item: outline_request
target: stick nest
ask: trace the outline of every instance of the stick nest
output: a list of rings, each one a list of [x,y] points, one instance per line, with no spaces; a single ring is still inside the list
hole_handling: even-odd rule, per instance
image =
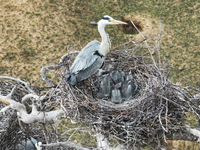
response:
[[[157,141],[158,137],[165,141],[165,133],[170,133],[176,130],[182,129],[184,130],[186,112],[190,112],[198,114],[199,110],[192,101],[194,99],[189,88],[184,88],[172,83],[168,78],[169,73],[167,70],[168,63],[161,63],[159,59],[153,59],[159,55],[159,54],[152,55],[151,53],[143,56],[135,56],[134,54],[137,49],[141,49],[145,46],[134,46],[137,44],[129,43],[125,50],[113,51],[107,55],[103,69],[106,70],[111,66],[116,69],[121,70],[127,74],[131,74],[135,83],[138,85],[138,90],[131,100],[118,104],[113,103],[97,97],[98,91],[98,79],[97,75],[93,75],[89,81],[85,81],[74,87],[68,85],[65,77],[59,86],[63,89],[64,93],[61,94],[65,96],[65,107],[68,115],[70,115],[73,119],[75,115],[80,122],[88,122],[96,129],[97,129],[105,135],[111,136],[124,143],[131,144],[141,143],[145,144]],[[72,62],[66,57],[67,66],[70,66]],[[70,58],[74,58],[71,55]]]
[[[61,58],[60,63],[54,66],[50,66],[44,67],[41,73],[43,79],[48,84],[55,87],[49,89],[41,88],[33,88],[33,90],[41,96],[45,94],[45,98],[43,98],[41,111],[50,111],[59,108],[64,110],[67,118],[80,123],[87,123],[96,130],[129,146],[135,144],[146,144],[154,142],[159,143],[158,140],[167,140],[165,134],[180,130],[185,131],[185,118],[186,112],[191,112],[198,116],[199,110],[193,96],[195,89],[191,87],[181,87],[178,85],[172,83],[168,78],[169,73],[167,69],[169,64],[166,62],[161,62],[159,51],[153,55],[152,54],[149,47],[146,47],[144,43],[146,39],[137,43],[132,41],[128,43],[124,44],[124,50],[118,50],[112,51],[106,56],[105,63],[102,69],[107,70],[110,66],[125,73],[124,75],[131,74],[138,87],[136,94],[130,100],[117,104],[111,102],[104,99],[98,98],[98,78],[97,74],[93,75],[90,79],[82,82],[75,86],[69,85],[66,81],[66,72],[71,65],[75,57],[74,52],[68,53]],[[4,95],[9,94],[14,84],[18,84],[17,89],[18,90],[13,96],[13,100],[20,101],[28,92],[26,88],[20,84],[15,82],[1,81],[0,91]],[[60,83],[56,84],[46,78],[46,72],[48,69],[57,70]],[[141,56],[136,56],[138,51],[146,49],[147,53]]]

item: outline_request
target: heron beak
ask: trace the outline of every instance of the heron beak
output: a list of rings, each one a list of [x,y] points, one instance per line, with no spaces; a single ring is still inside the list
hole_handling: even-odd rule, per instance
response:
[[[113,20],[112,23],[115,24],[128,24],[125,22],[117,20]]]

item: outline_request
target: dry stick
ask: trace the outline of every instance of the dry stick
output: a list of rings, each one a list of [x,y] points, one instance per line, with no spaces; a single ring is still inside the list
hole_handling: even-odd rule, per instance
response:
[[[158,49],[157,47],[158,56],[159,64],[159,68],[161,68],[161,64],[160,55],[160,40],[159,42],[160,37],[158,37],[157,30],[155,29],[156,34],[158,43]]]
[[[51,65],[53,66],[48,66],[42,67],[41,71],[40,72],[42,80],[47,84],[52,87],[54,87],[58,85],[56,84],[52,81],[48,79],[46,75],[46,71],[52,70],[55,69],[61,65]]]
[[[162,109],[159,114],[159,121],[162,128],[165,132],[168,132],[164,127],[161,120],[161,117]]]
[[[167,143],[166,136],[164,132],[163,131],[163,136],[165,143]]]
[[[4,76],[0,76],[0,79],[6,79],[13,80],[20,83],[24,84],[25,86],[29,91],[30,92],[36,94],[30,87],[29,84],[19,79],[17,79],[12,77]]]
[[[168,130],[168,122],[167,118],[168,110],[168,101],[166,101],[166,109],[165,116],[166,126],[166,130]]]
[[[158,69],[159,71],[159,68],[157,66],[155,61],[153,57],[150,49],[148,44],[146,40],[145,41],[145,42],[148,48],[151,58],[152,59],[154,64],[157,70]],[[144,40],[145,38],[143,35],[138,29],[133,22],[132,20],[131,22],[133,25],[143,38]]]
[[[161,97],[170,102],[171,102],[177,106],[178,106],[185,109],[190,112],[191,112],[189,109],[183,106],[178,104],[172,100],[169,99],[159,94],[156,95],[160,97]]]
[[[0,110],[0,113],[3,113],[4,115],[7,110],[11,108],[10,105],[4,107]],[[8,103],[7,101],[6,103]],[[1,102],[1,101],[0,101]],[[9,104],[10,104],[10,103]],[[6,105],[7,105],[7,104]]]
[[[73,91],[70,86],[71,85],[67,84],[68,86],[68,88],[73,97],[74,97],[76,103],[77,102],[78,102],[77,98],[76,97],[73,92]],[[75,119],[77,115],[79,110],[77,106],[76,108],[77,110],[75,115],[74,117]],[[74,87],[77,88],[77,86]]]
[[[161,35],[163,34],[161,33],[161,20],[160,20],[160,35],[158,36],[157,31],[156,31],[157,41],[158,41],[158,57],[159,57],[158,59],[159,59],[159,69],[161,67],[160,50],[161,50],[161,46],[160,46],[161,44],[160,43],[161,43]],[[155,30],[156,30],[156,29]]]
[[[161,35],[161,19],[160,22],[160,35],[159,39],[157,35],[158,41],[158,50],[159,62],[159,69],[157,66],[155,61],[153,57],[150,49],[146,40],[145,41],[145,37],[143,35],[138,29],[132,21],[131,22],[133,25],[143,38],[144,39],[150,54],[150,55],[155,67],[156,67],[157,71],[158,70],[162,69],[160,67],[161,67],[160,54],[160,41],[161,37],[160,39]],[[161,77],[161,72],[159,72],[159,73]],[[161,82],[163,82],[162,79]]]
[[[5,99],[2,98],[4,97],[0,98],[0,102],[1,102],[9,106],[10,104],[11,103],[7,101],[7,99],[11,99],[12,94],[13,94],[16,87],[16,84],[12,89],[10,93],[6,96],[5,95]]]
[[[200,117],[200,116],[193,108],[189,103],[188,101],[189,108],[190,107],[192,109],[193,113],[195,113],[198,117],[199,119]]]
[[[79,45],[82,51],[82,49],[83,49],[79,40]]]
[[[20,118],[17,114],[17,118],[21,131],[25,132],[26,131],[23,126],[21,122]]]
[[[89,96],[87,95],[81,90],[77,87],[74,87],[83,95],[84,95],[86,100],[87,100]]]
[[[74,148],[78,150],[88,150],[90,149],[79,146],[74,143],[70,142],[57,142],[57,143],[43,144],[42,143],[41,147],[51,147],[60,146]]]
[[[20,118],[20,120],[27,124],[35,122],[44,122],[44,118],[45,119],[48,121],[54,120],[57,117],[59,117],[63,115],[63,111],[61,110],[57,110],[46,112],[45,115],[41,114],[39,114],[39,110],[38,112],[34,105],[33,107],[32,105],[32,111],[29,115],[27,112],[25,105],[24,105],[20,103],[15,101],[16,100],[11,99],[11,95],[13,92],[15,88],[16,87],[14,87],[11,92],[11,93],[6,96],[4,96],[0,95],[0,99],[3,99],[1,100],[6,101],[10,103],[10,107],[13,109],[17,110],[18,114],[18,115]]]
[[[23,97],[21,102],[23,103],[21,104],[25,104],[25,100],[26,102],[29,98],[33,98],[37,100],[40,100],[40,97],[38,95],[32,94],[28,94]]]
[[[48,101],[50,101],[50,100],[53,96],[53,95],[56,91],[56,90],[60,85],[62,81],[61,80],[57,86],[57,83],[55,88],[52,87],[51,94],[50,96],[49,94],[49,97],[47,101],[43,104],[42,111],[47,105]],[[46,74],[45,73],[45,75],[46,75]]]
[[[81,124],[79,127],[74,130],[74,131],[70,136],[67,141],[68,143],[70,141],[72,136],[79,130],[80,130],[80,128]]]
[[[60,107],[62,108],[65,113],[64,114],[64,118],[66,118],[66,114],[65,116],[66,113],[68,117],[69,113],[65,107],[64,107],[63,103],[63,99],[61,99]],[[62,91],[64,94],[63,88]]]
[[[132,40],[129,41],[123,44],[118,45],[111,49],[110,51],[114,51],[117,47],[120,47],[126,44],[133,42]]]
[[[60,63],[63,63],[64,61],[67,57],[68,56],[73,54],[77,54],[81,51],[72,51],[64,55],[60,58]]]
[[[11,104],[9,102],[5,101],[5,100],[0,98],[0,102],[1,102],[9,106]],[[8,108],[8,107],[7,106],[7,108]]]
[[[48,140],[46,134],[44,130],[42,130],[44,138],[47,144],[48,144]],[[42,145],[43,145],[43,144],[42,143]]]
[[[200,141],[200,131],[197,129],[192,129],[190,126],[186,125],[186,129],[187,131],[195,136],[199,137],[198,138],[197,142],[199,143]]]

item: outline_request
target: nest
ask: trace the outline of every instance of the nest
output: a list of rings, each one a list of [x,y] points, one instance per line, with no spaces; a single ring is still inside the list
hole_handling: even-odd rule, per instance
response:
[[[55,87],[47,90],[40,88],[32,88],[40,95],[45,95],[41,93],[45,93],[46,95],[42,102],[43,106],[42,111],[47,111],[52,110],[61,106],[66,114],[66,118],[70,118],[71,120],[82,124],[86,123],[90,125],[95,131],[100,132],[109,137],[111,137],[128,146],[137,145],[147,145],[150,143],[159,143],[166,139],[166,134],[179,130],[184,131],[185,129],[185,118],[186,112],[191,112],[198,115],[199,111],[197,105],[194,101],[193,92],[196,90],[192,88],[185,88],[178,85],[174,84],[169,80],[168,63],[161,63],[160,59],[154,59],[155,57],[160,58],[159,54],[146,53],[144,56],[136,56],[137,50],[145,49],[150,50],[143,45],[146,39],[137,43],[132,41],[126,44],[124,50],[118,50],[112,51],[106,56],[105,63],[102,69],[104,70],[108,70],[112,67],[116,70],[123,71],[125,75],[131,75],[134,82],[138,87],[136,93],[128,100],[124,100],[118,104],[113,103],[104,98],[98,98],[99,88],[98,86],[99,78],[98,74],[92,75],[90,79],[82,82],[75,86],[69,85],[66,81],[66,70],[68,70],[72,63],[75,55],[66,54],[61,59],[61,63],[55,66],[49,66],[48,69],[55,69],[60,73],[56,75],[62,78],[57,85],[42,75],[42,77],[50,85]],[[1,81],[0,91],[4,95],[9,94],[14,84],[17,84],[17,92],[14,93],[13,99],[20,101],[27,92],[25,87],[15,82]],[[31,128],[38,131],[47,130],[38,126],[38,128]],[[29,138],[34,136],[33,132],[29,132]],[[51,131],[47,132],[50,136]],[[46,76],[46,71],[43,70],[45,74]]]
[[[93,75],[90,79],[83,82],[74,87],[70,86],[66,81],[66,78],[63,77],[62,84],[58,85],[64,90],[67,98],[65,100],[65,107],[70,117],[75,118],[81,122],[88,122],[97,130],[105,135],[113,137],[119,141],[128,145],[137,144],[146,144],[154,142],[158,143],[158,137],[161,141],[166,140],[165,134],[168,133],[179,130],[184,130],[186,112],[196,113],[200,111],[192,102],[193,97],[190,89],[184,88],[172,83],[168,78],[169,73],[167,69],[168,63],[156,63],[156,61],[151,53],[147,55],[138,57],[134,55],[135,50],[140,49],[145,46],[134,46],[137,44],[129,43],[125,50],[117,50],[109,53],[106,58],[103,70],[107,70],[111,66],[117,70],[121,70],[126,74],[131,74],[135,83],[138,85],[138,89],[135,95],[130,100],[117,104],[111,102],[104,99],[99,99],[98,96],[99,89],[98,88],[98,75]],[[71,65],[72,61],[69,61],[69,56],[67,59],[67,66]],[[143,41],[139,44],[144,44]],[[159,58],[157,62],[160,62]]]

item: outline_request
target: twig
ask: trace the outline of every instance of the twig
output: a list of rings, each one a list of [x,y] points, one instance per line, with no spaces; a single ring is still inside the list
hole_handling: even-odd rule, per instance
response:
[[[29,84],[19,79],[14,78],[12,77],[4,76],[0,76],[0,79],[7,79],[16,81],[16,82],[24,84],[25,86],[31,93],[36,94],[32,89],[31,89]]]
[[[56,143],[42,144],[41,147],[56,147],[61,146],[65,147],[76,148],[78,150],[90,150],[87,148],[85,148],[81,146],[76,145],[75,143],[69,142],[58,142]]]
[[[151,51],[146,40],[145,41],[145,42],[148,48],[150,55],[155,67],[159,70],[154,59]],[[145,38],[143,35],[138,29],[133,22],[132,20],[131,22],[133,25],[143,38],[144,40]]]

